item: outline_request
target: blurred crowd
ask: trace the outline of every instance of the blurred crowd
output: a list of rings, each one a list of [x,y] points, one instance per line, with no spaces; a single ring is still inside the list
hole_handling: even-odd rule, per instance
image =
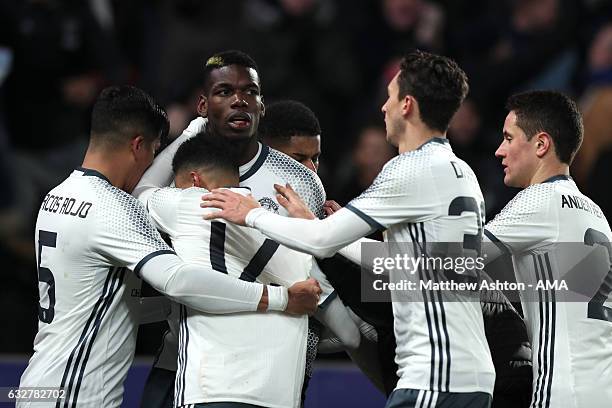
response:
[[[385,142],[384,123],[380,108],[387,96],[386,85],[397,71],[400,57],[413,47],[453,57],[468,74],[471,89],[468,98],[452,121],[448,136],[458,156],[467,161],[478,175],[487,205],[487,220],[517,192],[503,186],[501,166],[493,154],[501,139],[505,100],[511,93],[528,89],[554,89],[564,91],[578,100],[584,115],[585,140],[571,172],[582,191],[599,204],[609,219],[612,215],[612,202],[605,179],[612,173],[612,1],[606,0],[202,0],[0,0],[0,174],[4,190],[0,198],[0,258],[3,268],[0,286],[1,327],[11,336],[0,336],[0,352],[30,352],[36,326],[37,282],[32,228],[42,196],[80,164],[87,143],[89,111],[98,92],[108,84],[130,83],[147,90],[167,108],[171,124],[170,138],[178,136],[196,114],[195,107],[201,86],[200,75],[207,57],[218,51],[237,48],[250,54],[258,63],[266,102],[291,98],[307,104],[318,116],[322,129],[321,176],[329,197],[344,205],[370,184],[382,167],[397,152]]]

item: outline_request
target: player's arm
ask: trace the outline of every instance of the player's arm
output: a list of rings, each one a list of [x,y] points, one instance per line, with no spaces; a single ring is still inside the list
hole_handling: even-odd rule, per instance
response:
[[[202,206],[218,208],[222,211],[213,212],[207,215],[206,219],[222,218],[240,225],[246,225],[257,229],[270,238],[290,248],[322,258],[331,256],[341,248],[371,232],[371,226],[349,210],[343,209],[329,217],[322,220],[318,219],[309,220],[285,217],[266,211],[253,198],[240,195],[228,190],[214,190],[212,194],[204,195]]]
[[[176,301],[198,310],[210,313],[227,313],[272,310],[293,312],[289,304],[289,293],[286,288],[260,285],[256,283],[241,281],[226,275],[198,266],[185,263],[175,254],[167,253],[156,254],[148,260],[144,259],[144,264],[136,267],[134,271],[146,281],[155,289]],[[318,296],[314,296],[315,306],[310,311],[315,309]],[[298,314],[303,314],[303,311],[297,310]]]
[[[173,157],[181,144],[205,128],[208,120],[200,117],[193,120],[184,132],[162,151],[156,157],[152,165],[147,170],[131,194],[145,203],[148,195],[155,191],[157,188],[169,186],[173,180],[172,163]]]
[[[215,190],[210,194],[204,196],[201,206],[217,208],[223,210],[209,215],[207,219],[222,218],[241,225],[247,225],[255,228],[276,241],[291,248],[320,257],[328,257],[355,240],[363,237],[376,230],[383,229],[400,222],[416,222],[427,216],[420,199],[425,187],[417,182],[421,180],[418,162],[412,163],[407,156],[390,161],[369,188],[345,207],[325,219],[307,220],[281,217],[262,209],[254,199],[221,190]],[[402,167],[415,167],[410,177],[403,176]]]
[[[150,284],[153,288],[175,300],[197,310],[213,313],[226,313],[261,310],[278,310],[301,314],[315,312],[320,290],[315,280],[298,283],[288,290],[281,287],[265,287],[260,284],[242,281],[203,267],[184,263],[167,245],[156,230],[144,208],[137,200],[126,194],[118,199],[117,207],[103,208],[95,214],[96,223],[97,251],[108,259],[111,265],[124,266],[132,270]],[[110,223],[108,217],[114,217]]]
[[[274,187],[278,191],[277,200],[287,211],[290,217],[306,219],[316,219],[315,215],[311,212],[309,208],[299,195],[289,184],[282,186],[275,183]],[[358,265],[361,265],[361,243],[381,243],[378,241],[367,238],[360,238],[360,239],[340,249],[338,253]],[[334,201],[326,201],[324,208],[328,217],[342,208]],[[328,206],[333,209],[328,210]]]

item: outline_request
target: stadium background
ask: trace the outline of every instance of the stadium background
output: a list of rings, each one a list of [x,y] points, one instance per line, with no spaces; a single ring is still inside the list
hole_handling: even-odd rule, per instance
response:
[[[612,200],[608,190],[612,151],[612,6],[611,0],[234,0],[223,1],[173,0],[0,0],[0,175],[4,190],[0,197],[0,258],[2,269],[0,288],[0,387],[14,385],[31,349],[36,328],[37,284],[32,231],[41,197],[79,164],[86,145],[90,107],[99,90],[108,84],[131,83],[149,91],[167,108],[171,122],[171,137],[178,135],[195,114],[200,72],[207,56],[224,49],[242,49],[258,62],[265,101],[293,98],[310,105],[321,121],[323,151],[320,174],[330,198],[344,204],[368,186],[385,162],[397,153],[385,143],[381,106],[386,98],[386,85],[396,72],[401,54],[414,47],[454,57],[467,72],[472,90],[451,124],[449,138],[456,153],[474,168],[486,198],[488,220],[517,192],[503,186],[501,166],[493,154],[501,139],[505,97],[516,91],[539,88],[558,89],[579,100],[585,121],[585,140],[571,172],[582,191],[598,203],[609,218]],[[348,364],[344,355],[334,355],[323,360],[313,384],[309,406],[375,406],[383,400]],[[132,400],[159,342],[163,323],[141,328],[137,352],[141,358],[127,392]]]

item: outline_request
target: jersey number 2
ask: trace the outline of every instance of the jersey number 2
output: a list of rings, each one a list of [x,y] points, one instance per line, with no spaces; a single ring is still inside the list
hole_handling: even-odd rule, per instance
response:
[[[588,318],[602,320],[612,322],[612,309],[604,305],[612,291],[612,269],[610,269],[606,275],[603,282],[598,291],[588,304]],[[612,246],[607,236],[598,230],[588,228],[584,235],[584,243],[589,246],[600,245],[604,246],[607,250],[610,262],[612,265]]]
[[[42,283],[47,283],[47,295],[49,302],[48,308],[43,308],[39,302],[38,311],[38,316],[40,321],[46,323],[51,323],[54,317],[55,295],[55,284],[54,277],[51,270],[45,267],[41,266],[43,247],[54,248],[56,247],[57,233],[40,230],[39,232],[38,249],[38,256],[37,265],[39,285]],[[41,294],[40,299],[44,298]]]

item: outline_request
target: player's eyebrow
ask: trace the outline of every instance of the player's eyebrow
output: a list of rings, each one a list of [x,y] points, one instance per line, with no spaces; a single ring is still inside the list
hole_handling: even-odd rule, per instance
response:
[[[240,89],[244,89],[255,88],[260,91],[260,86],[255,82],[251,81],[247,82],[249,83],[241,84],[238,86]],[[227,82],[220,82],[213,84],[213,85],[211,89],[226,88],[234,88],[234,84]]]

